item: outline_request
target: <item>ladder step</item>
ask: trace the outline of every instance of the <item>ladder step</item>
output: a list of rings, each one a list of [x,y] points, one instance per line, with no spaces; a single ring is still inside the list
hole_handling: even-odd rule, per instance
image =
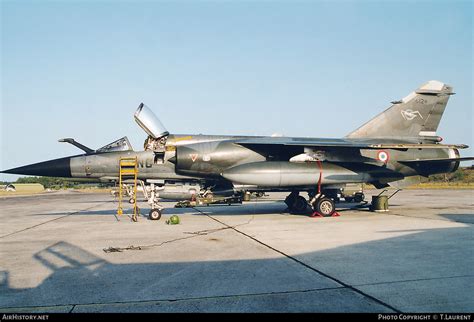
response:
[[[136,204],[137,183],[138,171],[138,161],[137,157],[129,157],[125,158],[120,158],[119,163],[119,182],[120,186],[119,195],[119,203],[117,213],[119,215],[123,214],[122,204],[124,199],[126,199],[125,194],[126,190],[123,186],[123,184],[129,185],[132,184],[134,193],[132,198],[134,202],[133,215],[132,220],[137,221],[139,212],[138,208]]]
[[[123,175],[134,175],[138,172],[134,170],[136,169],[120,169],[120,174]]]
[[[134,161],[132,162],[130,161],[121,161],[120,164],[121,167],[128,166],[134,167],[138,164]]]

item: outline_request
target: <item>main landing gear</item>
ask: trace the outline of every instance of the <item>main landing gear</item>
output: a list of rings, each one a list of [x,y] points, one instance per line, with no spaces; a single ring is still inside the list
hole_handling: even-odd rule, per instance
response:
[[[286,197],[285,202],[288,207],[289,211],[292,213],[303,213],[306,211],[308,204],[307,200],[304,197],[300,196],[298,192],[294,191],[292,192],[291,192],[289,196]]]
[[[337,214],[336,211],[335,202],[331,199],[327,197],[323,194],[316,194],[315,196],[310,199],[310,204],[312,205],[313,211],[314,211],[312,216],[328,217]]]
[[[310,205],[313,211],[313,216],[328,217],[337,214],[335,204],[333,200],[327,197],[322,194],[310,194],[310,198],[309,202],[297,192],[293,191],[285,200],[286,205],[287,205],[290,212],[300,214],[306,212],[308,205]]]

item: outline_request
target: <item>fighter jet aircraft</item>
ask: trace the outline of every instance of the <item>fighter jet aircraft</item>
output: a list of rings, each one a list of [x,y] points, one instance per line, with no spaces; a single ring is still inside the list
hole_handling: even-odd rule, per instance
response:
[[[124,138],[95,151],[79,144],[71,139],[62,140],[80,147],[86,154],[48,161],[3,171],[7,173],[82,178],[95,178],[105,181],[118,180],[119,158],[125,156],[137,156],[140,167],[138,177],[146,191],[150,192],[148,199],[151,206],[150,219],[160,219],[162,208],[158,203],[158,197],[166,198],[167,193],[188,198],[193,195],[205,191],[220,195],[230,195],[243,190],[254,192],[271,191],[286,191],[290,193],[285,202],[291,212],[304,212],[309,205],[318,215],[329,216],[335,212],[335,203],[325,192],[349,183],[371,183],[377,188],[410,184],[413,177],[452,172],[457,169],[461,161],[474,160],[474,156],[460,158],[459,149],[468,148],[463,144],[441,144],[442,139],[436,132],[450,95],[454,94],[451,86],[438,81],[429,81],[401,100],[392,102],[392,106],[343,138],[338,139],[248,136],[170,135],[156,116],[142,103],[135,113],[135,120],[149,135],[145,143],[145,151],[137,152],[132,150],[128,140]],[[300,195],[301,191],[309,194],[307,199]]]

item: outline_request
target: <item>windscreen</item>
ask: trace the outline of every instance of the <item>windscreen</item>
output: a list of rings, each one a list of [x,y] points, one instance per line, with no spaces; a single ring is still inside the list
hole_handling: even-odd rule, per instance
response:
[[[156,139],[160,138],[169,134],[169,133],[158,118],[156,116],[145,104],[141,103],[134,115],[136,121],[143,130],[149,135]]]
[[[123,138],[117,140],[97,150],[97,152],[106,152],[125,151],[131,151],[133,150],[131,145],[127,137],[123,137]]]

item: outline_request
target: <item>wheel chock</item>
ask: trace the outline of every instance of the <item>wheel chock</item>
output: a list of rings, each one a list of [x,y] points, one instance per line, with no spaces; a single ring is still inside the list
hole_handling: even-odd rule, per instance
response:
[[[318,212],[314,212],[309,216],[312,218],[323,218],[325,217]],[[330,217],[339,217],[341,216],[338,212],[334,212]]]

